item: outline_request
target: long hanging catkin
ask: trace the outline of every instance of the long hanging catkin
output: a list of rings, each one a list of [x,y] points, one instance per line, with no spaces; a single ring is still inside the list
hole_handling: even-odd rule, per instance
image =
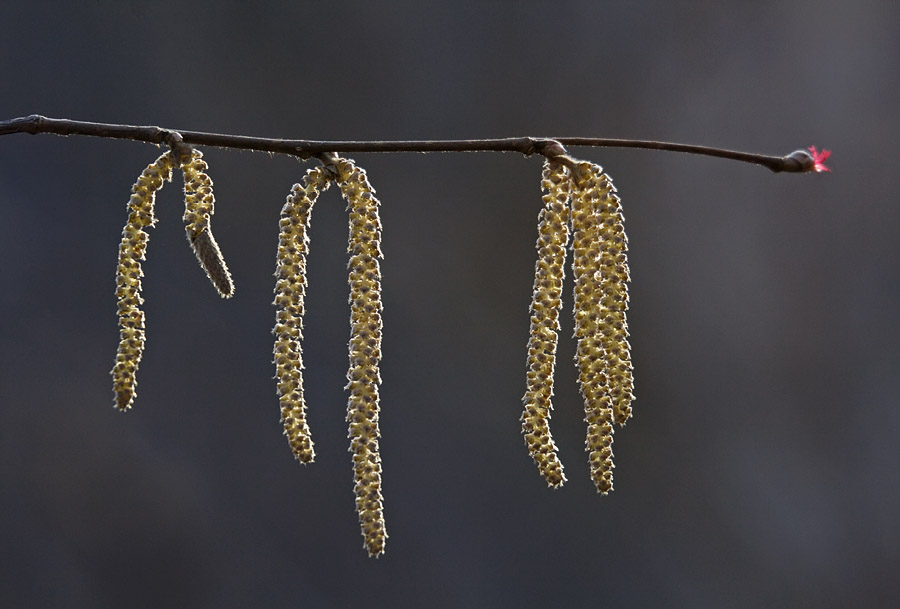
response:
[[[156,192],[172,177],[173,157],[171,152],[165,152],[145,169],[132,188],[132,193],[128,205],[129,214],[119,248],[116,280],[120,337],[115,364],[112,372],[116,407],[123,411],[132,407],[136,394],[136,374],[143,354],[145,342],[145,316],[140,306],[144,301],[141,295],[143,271],[140,262],[145,259],[149,236],[143,229],[154,226],[157,221],[154,214]]]
[[[604,340],[604,355],[609,393],[613,406],[615,418],[619,425],[623,427],[632,414],[634,384],[626,315],[629,300],[627,284],[630,278],[627,256],[628,241],[624,229],[624,220],[621,204],[611,180],[607,174],[601,174],[597,181],[599,196],[595,202],[600,224],[599,229],[599,238],[601,246],[600,273],[601,306],[604,313],[597,327]],[[594,165],[596,173],[602,171],[598,166]]]
[[[302,183],[294,185],[281,212],[278,250],[276,262],[276,282],[274,303],[276,307],[275,343],[273,351],[282,422],[293,453],[301,463],[310,463],[316,458],[307,420],[302,372],[304,367],[301,346],[307,282],[306,271],[306,260],[309,250],[309,229],[312,208],[320,193],[330,186],[328,173],[322,166],[307,171]]]
[[[523,400],[522,430],[529,453],[549,486],[557,488],[567,481],[549,427],[554,381],[554,376],[566,252],[569,234],[569,200],[571,185],[568,169],[560,163],[547,161],[544,165],[542,180],[544,206],[539,216],[535,275],[531,307],[530,336],[528,344],[526,390]]]
[[[348,433],[353,461],[356,504],[365,546],[370,556],[380,556],[384,551],[387,535],[384,517],[381,475],[382,467],[379,449],[379,396],[382,329],[381,271],[379,261],[383,256],[381,249],[381,224],[378,211],[379,203],[364,171],[348,159],[339,158],[332,161],[342,193],[348,204],[349,218],[349,274],[351,321],[351,336],[349,344],[349,369],[347,374],[349,395],[347,413]]]
[[[588,428],[586,442],[592,479],[598,491],[605,494],[613,490],[613,455],[612,451],[614,412],[610,397],[605,349],[605,340],[600,327],[604,315],[601,290],[601,267],[600,218],[597,207],[603,192],[600,167],[583,161],[573,170],[575,183],[571,200],[573,239],[573,273],[575,282],[574,299],[575,335],[577,339],[576,359]]]

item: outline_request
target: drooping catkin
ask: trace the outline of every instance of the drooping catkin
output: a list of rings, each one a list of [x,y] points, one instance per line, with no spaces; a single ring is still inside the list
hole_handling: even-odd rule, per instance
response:
[[[354,488],[358,513],[365,547],[371,557],[383,554],[387,535],[384,518],[381,473],[382,467],[379,449],[379,397],[382,326],[381,274],[379,260],[383,257],[381,249],[381,223],[379,218],[378,201],[364,171],[348,159],[339,158],[332,161],[342,193],[348,204],[349,218],[349,274],[351,321],[351,335],[349,345],[350,366],[347,374],[349,395],[347,415],[348,429],[354,470]]]
[[[140,262],[145,259],[149,236],[143,229],[154,226],[157,221],[154,212],[156,194],[166,181],[171,181],[173,164],[172,152],[166,152],[146,168],[133,186],[128,206],[129,215],[119,248],[116,280],[120,336],[115,365],[111,372],[114,380],[115,406],[123,412],[132,406],[136,396],[136,374],[143,354],[145,342],[145,316],[140,306],[144,301],[141,295],[143,271]]]
[[[295,457],[302,463],[310,463],[316,458],[307,420],[302,372],[304,367],[301,346],[307,282],[306,271],[306,260],[309,250],[309,229],[312,208],[320,193],[330,187],[329,174],[322,166],[307,171],[301,184],[294,185],[281,212],[279,239],[275,273],[276,281],[274,305],[276,305],[275,345],[273,351],[281,415],[284,431]]]
[[[574,187],[571,199],[573,242],[573,274],[575,282],[574,299],[575,335],[577,342],[576,360],[585,410],[585,420],[588,425],[586,442],[592,479],[598,491],[605,494],[613,490],[613,454],[612,450],[614,414],[613,405],[610,397],[606,353],[607,342],[600,327],[605,316],[601,258],[601,216],[598,208],[603,191],[602,172],[599,167],[591,163],[581,162],[573,169]]]
[[[547,161],[544,165],[542,180],[544,206],[540,212],[536,247],[537,255],[531,310],[530,336],[528,346],[526,391],[523,400],[522,430],[529,453],[549,486],[556,488],[562,485],[566,479],[549,426],[552,407],[551,398],[553,394],[554,376],[566,252],[569,234],[569,200],[571,184],[568,170],[560,163]]]
[[[604,354],[609,393],[617,423],[622,427],[632,415],[632,408],[634,384],[626,313],[629,301],[628,286],[630,276],[627,258],[628,241],[625,232],[621,202],[608,175],[602,173],[598,179],[599,197],[596,202],[600,225],[599,232],[601,247],[600,274],[601,306],[604,313],[598,327],[604,339]],[[595,166],[597,173],[603,170]]]
[[[189,158],[185,159],[181,167],[184,178],[185,210],[183,217],[187,238],[199,262],[221,297],[230,298],[234,293],[234,283],[211,229],[211,217],[214,213],[214,204],[213,183],[207,173],[208,165],[202,158],[202,154],[199,150],[191,149]]]

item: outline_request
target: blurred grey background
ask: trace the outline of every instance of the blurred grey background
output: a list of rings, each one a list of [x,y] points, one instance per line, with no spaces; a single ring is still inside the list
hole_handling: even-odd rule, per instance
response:
[[[109,373],[116,349],[115,260],[131,184],[159,151],[145,144],[78,137],[10,135],[0,142],[0,607],[896,607],[900,596],[900,219],[896,144],[900,133],[900,10],[894,1],[771,1],[753,2],[390,2],[172,3],[160,2],[2,3],[0,119],[30,114],[262,136],[319,139],[378,139],[580,135],[659,139],[778,154],[813,145],[834,150],[831,175],[779,175],[738,162],[643,151],[572,149],[609,170],[623,198],[631,247],[631,328],[636,377],[635,418],[616,437],[616,491],[598,497],[588,478],[568,312],[564,318],[553,427],[570,482],[557,492],[547,488],[526,453],[519,427],[542,159],[510,154],[352,155],[365,167],[383,203],[385,322],[382,442],[389,541],[385,557],[367,559],[355,514],[344,418],[348,328],[345,206],[332,188],[313,216],[305,351],[311,424],[319,460],[305,469],[293,460],[281,430],[271,362],[273,272],[279,210],[305,166],[286,156],[206,149],[218,200],[214,229],[238,285],[235,299],[222,302],[203,275],[184,240],[179,177],[160,194],[145,270],[148,341],[133,412],[114,411]]]

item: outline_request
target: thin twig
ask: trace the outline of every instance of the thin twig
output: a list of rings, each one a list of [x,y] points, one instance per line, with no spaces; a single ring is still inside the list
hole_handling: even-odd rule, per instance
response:
[[[268,138],[168,129],[152,126],[134,126],[50,118],[38,115],[0,121],[0,136],[16,133],[70,135],[79,135],[140,141],[156,144],[172,144],[172,138],[179,134],[186,144],[199,145],[291,155],[305,159],[329,152],[341,153],[412,152],[516,152],[526,155],[541,154],[550,158],[566,153],[562,146],[634,148],[687,153],[721,158],[761,165],[775,172],[802,172],[810,170],[793,155],[772,156],[694,145],[642,140],[574,137],[545,138],[521,137],[490,139],[444,140],[350,141],[324,141]]]

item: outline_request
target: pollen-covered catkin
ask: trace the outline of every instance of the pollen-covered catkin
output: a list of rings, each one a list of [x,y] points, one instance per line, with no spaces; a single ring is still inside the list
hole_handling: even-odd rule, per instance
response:
[[[207,173],[208,165],[202,158],[202,154],[199,150],[191,149],[189,158],[185,160],[181,167],[184,178],[185,211],[183,217],[187,238],[201,266],[222,298],[230,298],[234,293],[234,284],[219,247],[212,233],[210,221],[214,211],[213,183]]]
[[[322,166],[307,171],[301,184],[294,185],[281,212],[279,238],[275,272],[276,280],[274,305],[276,305],[275,345],[273,350],[278,392],[284,433],[296,458],[303,463],[311,463],[316,456],[307,421],[302,372],[304,367],[301,346],[307,282],[306,271],[306,260],[309,250],[308,233],[312,208],[320,193],[330,186],[328,173]]]
[[[604,339],[604,355],[609,392],[617,423],[623,426],[632,415],[632,408],[634,384],[626,313],[629,301],[627,284],[630,278],[627,256],[628,241],[624,229],[624,220],[621,204],[609,175],[601,174],[597,181],[598,196],[596,203],[600,223],[599,234],[601,247],[600,274],[601,305],[603,312],[598,328]]]
[[[123,411],[132,407],[136,394],[136,374],[143,354],[145,342],[145,318],[140,306],[144,301],[141,295],[142,260],[145,260],[149,236],[143,229],[154,226],[156,222],[154,211],[156,194],[166,181],[171,181],[173,164],[172,152],[167,152],[158,158],[146,168],[133,186],[128,206],[129,215],[119,248],[116,280],[120,337],[115,364],[111,373],[114,380],[115,406]]]
[[[539,217],[534,286],[531,305],[530,336],[528,344],[526,390],[523,400],[522,431],[529,452],[549,486],[556,488],[562,485],[566,479],[549,426],[552,407],[551,400],[553,393],[554,375],[564,274],[564,267],[569,234],[569,200],[571,184],[568,170],[560,163],[547,161],[544,165],[542,180],[544,206]]]
[[[379,260],[383,257],[381,249],[381,223],[379,218],[378,201],[364,171],[348,159],[338,158],[333,163],[342,194],[348,204],[349,218],[349,274],[351,321],[351,334],[349,346],[350,367],[347,374],[349,395],[347,417],[354,472],[354,488],[358,513],[365,547],[371,557],[383,554],[387,535],[384,518],[381,473],[382,467],[379,449],[379,397],[382,324],[381,274]]]
[[[601,271],[601,219],[598,207],[602,192],[600,168],[592,163],[581,162],[573,170],[574,187],[571,199],[573,242],[573,256],[575,336],[577,340],[576,359],[588,428],[586,442],[592,479],[598,491],[605,494],[613,490],[613,454],[612,450],[614,414],[613,405],[610,399],[606,357],[606,341],[601,329],[604,316]]]

